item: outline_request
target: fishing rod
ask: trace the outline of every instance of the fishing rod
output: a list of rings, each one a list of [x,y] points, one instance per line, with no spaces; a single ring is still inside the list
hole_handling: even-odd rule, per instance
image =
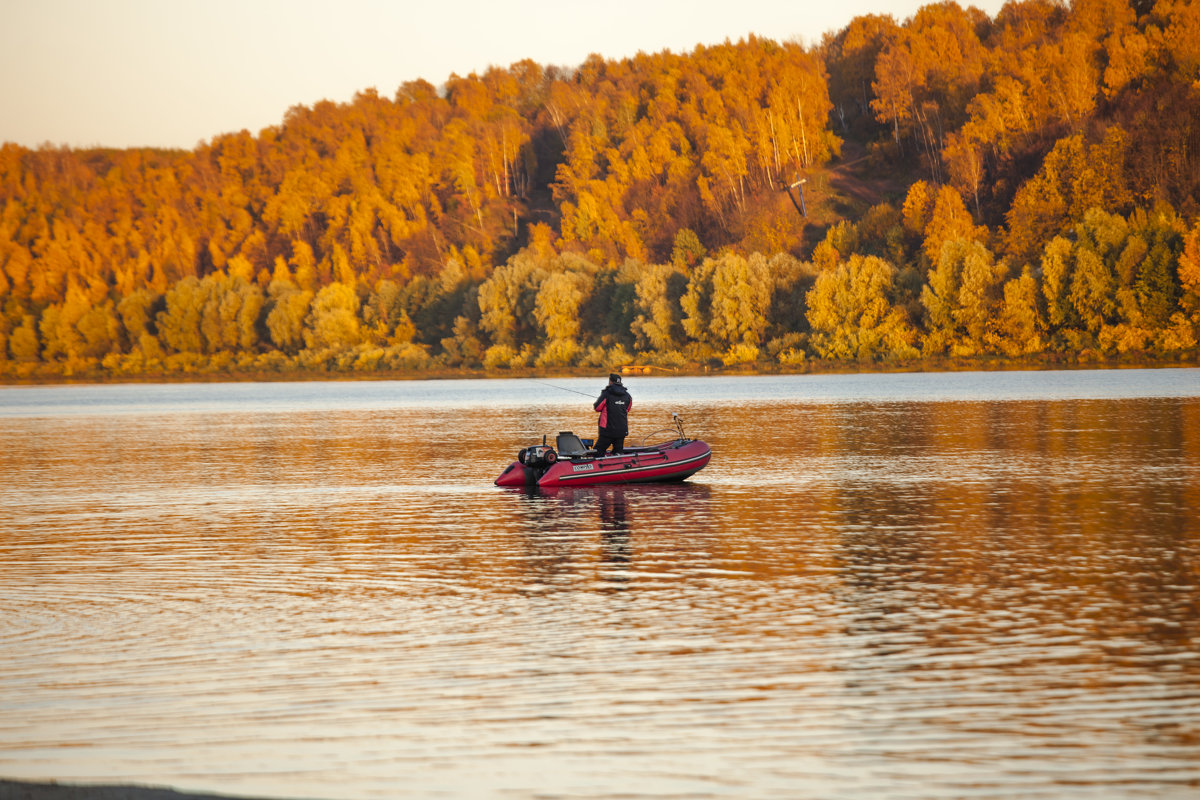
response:
[[[568,388],[559,386],[534,379],[527,379],[536,383],[553,388],[591,398],[593,395],[588,393],[582,392]]]

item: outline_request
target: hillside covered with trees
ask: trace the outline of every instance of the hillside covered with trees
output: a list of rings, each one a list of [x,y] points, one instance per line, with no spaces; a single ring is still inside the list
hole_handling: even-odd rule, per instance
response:
[[[632,363],[678,368],[749,365],[790,370],[826,361],[912,363],[949,358],[1000,358],[1058,362],[1104,359],[1196,360],[1200,327],[1200,4],[1192,0],[1024,0],[1006,4],[995,18],[952,2],[925,6],[909,20],[864,15],[811,47],[758,39],[611,61],[596,55],[571,70],[526,61],[434,85],[407,82],[390,98],[365,90],[349,102],[296,107],[274,128],[222,135],[189,151],[0,147],[0,376],[227,374],[609,368]],[[786,188],[803,177],[804,197]]]

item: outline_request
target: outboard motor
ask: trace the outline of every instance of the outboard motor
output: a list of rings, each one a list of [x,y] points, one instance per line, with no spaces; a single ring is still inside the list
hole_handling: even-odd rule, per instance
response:
[[[525,466],[537,469],[540,468],[544,469],[554,464],[557,460],[557,454],[553,447],[545,445],[539,445],[527,448],[521,450],[518,455],[518,461]]]
[[[509,465],[495,482],[497,486],[535,486],[548,469],[558,461],[558,455],[555,449],[544,443],[520,450],[517,457],[517,461]]]

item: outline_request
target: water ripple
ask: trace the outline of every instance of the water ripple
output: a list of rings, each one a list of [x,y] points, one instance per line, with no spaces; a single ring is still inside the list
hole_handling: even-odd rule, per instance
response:
[[[0,775],[20,778],[144,783],[227,793],[338,798],[425,796],[948,798],[1190,796],[1200,784],[1200,498],[1200,409],[1193,400],[875,402],[728,404],[696,401],[686,410],[714,447],[714,463],[687,485],[534,492],[497,490],[489,481],[515,450],[485,408],[381,406],[317,409],[309,393],[296,409],[221,414],[12,416],[3,423],[0,570]]]

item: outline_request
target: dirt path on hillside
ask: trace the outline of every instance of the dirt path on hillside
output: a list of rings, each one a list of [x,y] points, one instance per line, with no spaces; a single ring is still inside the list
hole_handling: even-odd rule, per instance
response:
[[[847,139],[843,144],[841,156],[828,166],[828,185],[834,193],[863,204],[868,207],[887,201],[895,203],[901,202],[908,188],[905,182],[894,173],[878,169],[872,162],[872,157],[862,143]]]

